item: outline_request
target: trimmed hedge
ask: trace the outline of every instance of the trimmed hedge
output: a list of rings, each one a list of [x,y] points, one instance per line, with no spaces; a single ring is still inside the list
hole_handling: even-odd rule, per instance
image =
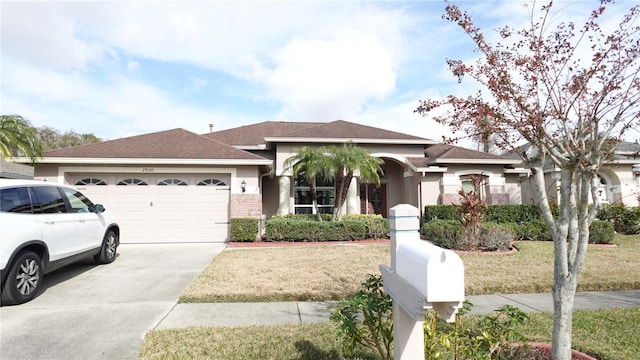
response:
[[[538,205],[534,204],[527,204],[523,205],[485,205],[484,219],[486,222],[505,223],[517,223],[540,219],[540,215]],[[433,220],[460,220],[460,215],[454,205],[427,205],[424,210],[424,220],[427,222]]]
[[[230,221],[230,225],[231,241],[240,242],[254,242],[258,233],[259,226],[258,225],[259,219],[253,218],[231,218]]]
[[[479,239],[470,239],[466,238],[464,229],[459,221],[451,220],[434,220],[424,224],[421,230],[423,235],[435,245],[448,249],[468,251],[505,251],[511,249],[511,244],[514,238],[510,226],[504,224],[490,223],[483,223],[481,227]]]
[[[266,222],[266,226],[265,241],[345,241],[365,239],[366,229],[365,223],[361,221],[322,221],[324,222],[284,219],[271,219]]]

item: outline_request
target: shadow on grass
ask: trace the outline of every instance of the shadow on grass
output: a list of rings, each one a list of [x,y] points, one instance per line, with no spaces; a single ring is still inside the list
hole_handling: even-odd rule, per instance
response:
[[[350,357],[343,357],[336,349],[332,349],[328,351],[319,348],[308,340],[302,340],[295,343],[296,348],[300,354],[299,360],[329,360],[352,359],[375,359],[373,355],[357,352]]]

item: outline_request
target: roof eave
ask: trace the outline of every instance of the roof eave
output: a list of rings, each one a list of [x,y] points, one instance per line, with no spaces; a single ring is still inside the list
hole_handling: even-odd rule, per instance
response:
[[[436,158],[435,160],[429,163],[436,164],[464,164],[487,165],[515,165],[522,164],[522,160],[506,159],[456,159]]]
[[[272,161],[268,159],[186,159],[164,158],[94,158],[62,157],[46,157],[38,161],[38,163],[49,164],[103,164],[140,165],[144,164],[163,165],[271,165]],[[16,158],[16,162],[28,162],[29,160],[25,158]]]
[[[390,139],[368,138],[319,138],[315,137],[311,138],[291,137],[266,137],[264,142],[285,143],[343,143],[350,142],[376,144],[392,144],[415,145],[425,145],[438,144],[439,142],[427,139]]]

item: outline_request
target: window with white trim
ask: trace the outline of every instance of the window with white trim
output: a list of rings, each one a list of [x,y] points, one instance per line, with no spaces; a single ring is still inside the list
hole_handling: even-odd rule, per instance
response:
[[[487,176],[479,174],[470,174],[466,175],[461,175],[460,178],[462,189],[466,194],[475,190],[473,180],[474,177],[480,179],[480,183],[478,188],[481,199],[486,199],[487,193],[487,188],[486,190],[487,182]]]

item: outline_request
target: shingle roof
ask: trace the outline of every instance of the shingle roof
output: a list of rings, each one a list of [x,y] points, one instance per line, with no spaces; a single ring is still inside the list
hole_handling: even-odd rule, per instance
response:
[[[446,144],[434,144],[425,149],[425,158],[420,158],[416,157],[408,159],[414,167],[425,167],[438,164],[445,165],[448,163],[460,163],[464,162],[469,163],[473,162],[485,164],[517,164],[522,162],[520,160],[512,159],[506,157],[460,147]]]
[[[67,157],[90,158],[139,158],[162,159],[233,159],[254,160],[263,158],[250,153],[188,131],[180,128],[170,130],[135,136],[74,147],[49,151],[45,154],[45,158]]]
[[[418,141],[429,143],[433,141],[415,136],[340,120],[327,123],[307,122],[280,122],[270,121],[202,135],[208,138],[217,140],[233,146],[258,146],[266,143],[268,139],[277,141],[279,139],[319,139],[319,141],[326,139],[335,139],[354,140],[363,139],[385,141],[395,140],[400,141]]]
[[[265,137],[274,137],[304,129],[321,125],[321,123],[309,122],[290,122],[268,121],[261,123],[243,126],[226,130],[216,131],[201,135],[207,138],[219,141],[232,146],[256,146],[265,143]]]

